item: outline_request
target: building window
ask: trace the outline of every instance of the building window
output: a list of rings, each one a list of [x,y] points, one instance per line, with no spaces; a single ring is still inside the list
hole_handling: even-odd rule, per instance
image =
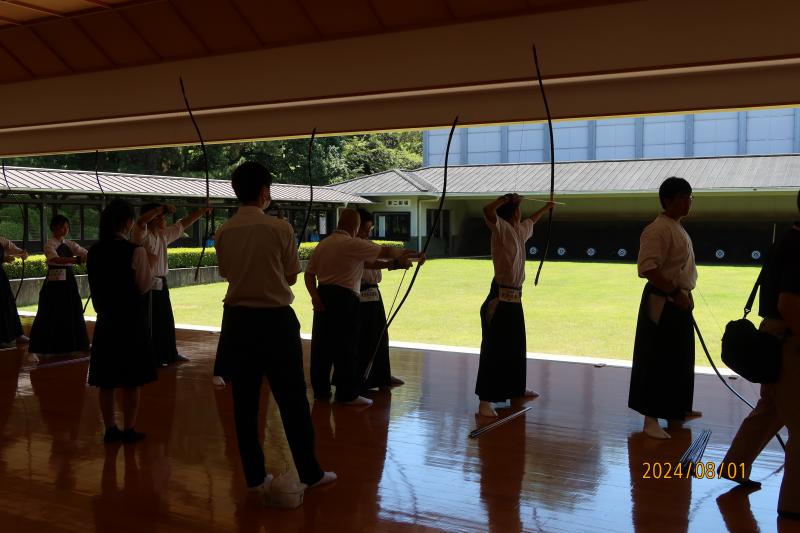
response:
[[[411,215],[409,212],[401,212],[397,213],[375,213],[375,227],[373,235],[376,239],[385,240],[394,240],[406,242],[411,239],[410,231]]]
[[[512,163],[535,162],[541,162],[545,160],[544,140],[545,130],[545,126],[541,124],[525,124],[521,125],[512,125],[508,127],[508,162]]]
[[[467,128],[468,144],[467,164],[496,164],[502,162],[502,155],[501,151],[502,145],[500,127],[484,127],[480,128]]]
[[[779,109],[775,110],[746,111],[747,123],[747,154],[789,153],[793,152],[794,142],[794,109]]]
[[[444,166],[445,154],[450,128],[430,130],[428,134],[428,160],[426,164],[429,166]],[[454,133],[450,148],[448,162],[450,164],[455,164],[461,162],[461,135],[467,135],[464,129],[457,129]]]
[[[100,207],[94,206],[83,206],[83,240],[95,240],[99,239],[99,229]]]
[[[738,153],[738,114],[734,112],[696,114],[694,118],[694,155],[699,157],[708,156],[719,156],[734,155]]]
[[[13,241],[21,241],[23,233],[23,224],[20,211],[19,206],[14,204],[5,204],[0,207],[0,235]]]
[[[588,159],[589,133],[588,121],[570,121],[568,122],[558,123],[553,125],[553,129],[555,142],[555,159],[558,161],[567,161],[584,160]]]
[[[684,157],[686,150],[686,120],[684,116],[671,116],[645,117],[644,122],[643,154],[645,158]]]
[[[609,119],[596,121],[596,159],[603,160],[626,159],[633,159],[635,156],[635,119],[630,118],[628,119]]]
[[[27,216],[28,230],[28,241],[46,241],[48,237],[43,238],[42,231],[43,227],[46,232],[49,228],[49,220],[47,220],[46,224],[42,224],[43,214],[43,210],[41,207],[33,205],[26,205],[25,208]]]

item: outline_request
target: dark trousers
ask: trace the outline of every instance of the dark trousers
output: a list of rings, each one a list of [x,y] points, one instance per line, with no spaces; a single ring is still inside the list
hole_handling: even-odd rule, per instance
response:
[[[321,285],[318,289],[325,311],[315,312],[312,330],[311,363],[310,372],[315,398],[326,399],[330,396],[331,369],[333,366],[334,374],[333,380],[336,387],[336,400],[342,402],[354,400],[359,395],[361,380],[358,375],[359,299],[353,291],[333,285]]]
[[[321,479],[323,473],[316,459],[314,447],[314,434],[307,397],[303,369],[303,358],[299,323],[291,307],[261,309],[238,307],[224,307],[222,329],[227,340],[225,344],[226,356],[232,364],[233,375],[232,382],[235,424],[241,460],[248,486],[256,486],[262,483],[266,475],[262,445],[258,435],[261,384],[265,375],[279,409],[284,429],[300,481],[309,485]]]

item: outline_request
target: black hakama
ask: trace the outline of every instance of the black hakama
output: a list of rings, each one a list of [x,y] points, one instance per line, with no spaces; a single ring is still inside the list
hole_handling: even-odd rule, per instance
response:
[[[632,365],[628,406],[644,416],[673,420],[683,420],[688,412],[692,411],[694,382],[695,342],[691,313],[681,309],[666,299],[658,324],[652,321],[648,312],[648,305],[651,295],[663,296],[663,293],[648,283],[644,289],[639,309]]]
[[[146,295],[140,295],[137,290],[132,265],[133,253],[137,246],[122,239],[97,242],[90,250],[87,265],[93,304],[98,313],[92,345],[88,380],[89,384],[103,388],[134,387],[140,386],[156,379],[156,365],[149,338],[146,316]]]
[[[363,387],[365,389],[387,386],[391,386],[391,371],[390,366],[388,332],[386,326],[387,319],[381,294],[377,284],[362,283],[361,287],[362,295],[360,306],[360,329],[358,351],[359,364],[358,377],[363,380],[368,365],[372,362],[371,368]],[[374,291],[377,295],[377,301],[364,301],[364,296],[369,291]]]
[[[524,396],[526,381],[526,335],[523,308],[520,302],[499,301],[499,286],[493,279],[489,294],[480,309],[482,332],[479,367],[475,391],[481,401],[500,402]]]
[[[330,396],[331,374],[332,365],[334,370],[333,382],[336,386],[336,400],[342,402],[352,401],[359,396],[361,378],[358,373],[359,311],[360,301],[354,292],[342,287],[331,285],[322,285],[317,288],[325,310],[321,312],[314,312],[314,322],[312,328],[311,362],[310,375],[315,398],[326,399]]]
[[[80,296],[72,266],[51,266],[40,291],[37,313],[30,331],[30,339],[29,352],[43,354],[59,354],[89,350],[89,341],[83,313],[83,302]],[[59,256],[62,252],[62,247],[71,255],[67,246],[63,243],[59,249]]]
[[[150,292],[150,300],[148,308],[148,322],[152,336],[152,344],[156,359],[162,366],[176,362],[178,358],[174,318],[166,276],[161,278],[160,289],[156,286]]]
[[[0,343],[10,343],[15,341],[19,336],[23,335],[23,329],[18,312],[14,295],[11,288],[9,279],[4,269],[0,266],[0,312],[2,313],[0,317]]]

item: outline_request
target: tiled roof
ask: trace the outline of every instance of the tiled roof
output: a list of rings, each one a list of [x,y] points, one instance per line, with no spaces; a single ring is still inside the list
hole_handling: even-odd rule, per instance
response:
[[[556,164],[555,189],[561,194],[647,192],[656,191],[663,180],[670,176],[682,177],[688,180],[695,191],[741,191],[759,189],[800,189],[800,154],[789,155],[744,156],[604,161],[561,162]],[[538,194],[550,192],[550,163],[512,164],[448,166],[448,194],[478,195],[511,192]],[[427,167],[413,171],[390,171],[356,179],[331,186],[341,191],[362,196],[377,196],[389,194],[440,194],[443,183],[443,167]]]
[[[145,196],[190,197],[205,197],[205,180],[201,178],[159,176],[100,172],[99,177],[104,193],[111,194]],[[6,167],[6,175],[10,188],[15,191],[46,191],[74,193],[101,194],[94,171],[57,170],[20,167]],[[280,202],[307,202],[309,198],[309,187],[305,185],[274,183],[271,188],[272,198]],[[331,203],[369,203],[367,199],[328,187],[314,186],[314,202]],[[210,180],[210,194],[213,199],[234,199],[235,197],[229,181],[223,180]],[[7,188],[5,182],[0,182],[0,189]]]

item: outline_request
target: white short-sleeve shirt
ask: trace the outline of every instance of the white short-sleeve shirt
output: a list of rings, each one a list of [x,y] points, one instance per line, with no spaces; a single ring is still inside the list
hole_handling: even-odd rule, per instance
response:
[[[640,246],[637,264],[639,277],[644,277],[644,273],[654,269],[659,269],[664,277],[673,282],[680,288],[686,290],[691,290],[695,288],[698,275],[691,238],[679,222],[661,213],[656,219],[643,230],[640,239]]]
[[[183,226],[179,221],[163,229],[151,230],[147,227],[141,228],[138,224],[134,224],[132,235],[132,241],[142,246],[148,254],[151,264],[153,275],[157,277],[165,277],[169,271],[167,250],[168,246],[180,238],[184,230]]]
[[[497,215],[495,224],[485,219],[487,225],[491,231],[491,252],[494,269],[495,281],[500,285],[506,287],[520,288],[524,284],[526,253],[525,246],[526,242],[533,235],[534,223],[530,218],[523,220],[516,227]]]
[[[63,244],[67,245],[74,256],[80,256],[85,264],[88,255],[88,251],[73,241],[52,237],[44,244],[43,248],[44,254],[48,262],[58,257],[57,249]]]
[[[220,273],[229,283],[224,301],[226,305],[260,308],[269,308],[289,306],[295,298],[286,278],[298,274],[301,270],[293,228],[285,222],[269,216],[256,206],[243,206],[217,230],[215,244]]]
[[[317,245],[306,268],[306,272],[315,274],[319,285],[335,285],[351,290],[356,294],[360,294],[360,286],[365,262],[376,260],[381,251],[381,247],[369,240],[353,237],[344,230],[336,230]]]

